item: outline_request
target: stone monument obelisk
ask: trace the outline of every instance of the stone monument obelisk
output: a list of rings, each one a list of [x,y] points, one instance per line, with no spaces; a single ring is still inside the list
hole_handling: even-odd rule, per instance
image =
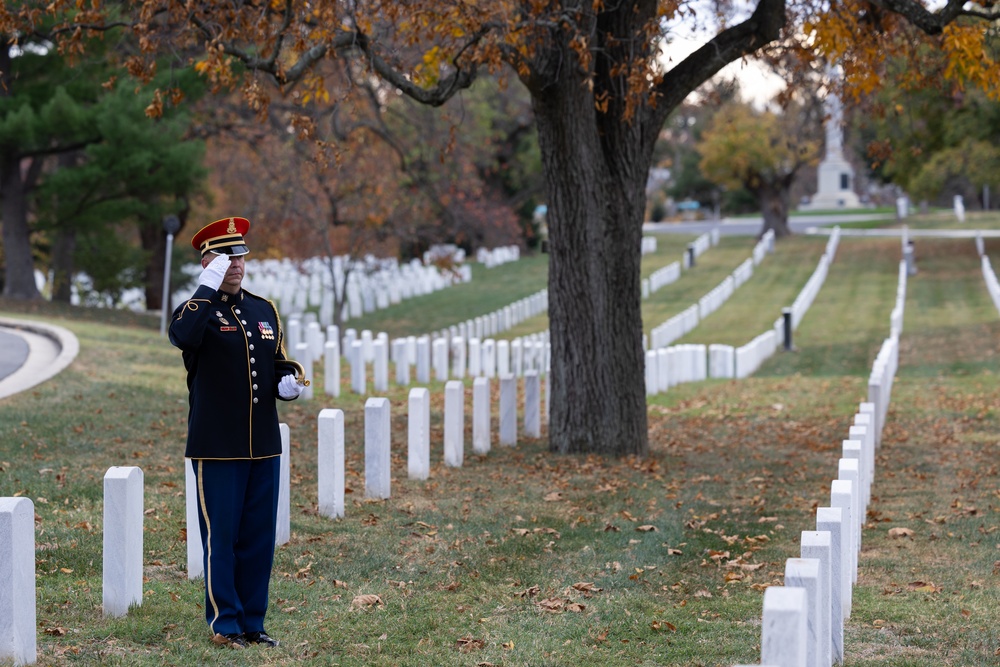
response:
[[[858,196],[853,190],[854,170],[843,156],[843,112],[842,103],[832,91],[826,95],[824,106],[826,111],[825,130],[825,155],[818,167],[817,182],[818,190],[809,204],[802,207],[807,210],[857,208],[861,206]]]

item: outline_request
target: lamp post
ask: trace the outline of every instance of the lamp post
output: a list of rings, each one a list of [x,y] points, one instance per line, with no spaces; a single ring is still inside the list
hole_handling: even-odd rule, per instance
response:
[[[167,235],[166,240],[166,246],[162,298],[162,310],[161,317],[160,336],[165,335],[166,331],[167,311],[169,304],[170,284],[172,249],[174,235],[179,231],[181,224],[177,216],[172,214],[164,217],[162,222],[163,228]]]

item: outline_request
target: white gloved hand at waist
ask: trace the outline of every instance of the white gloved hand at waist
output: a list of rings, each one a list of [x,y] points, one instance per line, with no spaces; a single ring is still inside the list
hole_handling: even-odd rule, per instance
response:
[[[294,399],[300,395],[304,389],[304,386],[299,384],[298,383],[293,375],[284,375],[278,383],[278,392],[280,397],[287,400]]]
[[[199,277],[199,284],[210,287],[211,289],[218,290],[223,282],[230,265],[230,257],[227,255],[218,255],[204,268]]]

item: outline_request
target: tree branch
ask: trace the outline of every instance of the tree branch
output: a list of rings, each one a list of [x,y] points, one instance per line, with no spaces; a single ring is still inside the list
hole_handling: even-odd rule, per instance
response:
[[[870,0],[873,5],[902,16],[919,29],[929,35],[936,35],[941,33],[945,27],[961,16],[966,16],[991,21],[1000,20],[1000,9],[965,8],[966,0],[950,0],[937,11],[930,11],[919,2],[915,0]]]
[[[655,91],[658,99],[655,108],[648,107],[652,120],[647,131],[656,133],[672,110],[678,106],[688,95],[730,63],[761,48],[767,44],[778,39],[786,21],[785,0],[760,0],[753,14],[745,21],[721,32],[666,73]]]

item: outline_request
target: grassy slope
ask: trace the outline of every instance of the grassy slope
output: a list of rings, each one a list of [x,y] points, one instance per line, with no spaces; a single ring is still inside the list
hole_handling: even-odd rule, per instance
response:
[[[467,458],[464,469],[445,469],[436,445],[430,482],[410,482],[405,473],[405,389],[393,389],[393,500],[369,504],[359,497],[363,484],[363,399],[348,396],[280,407],[293,432],[292,541],[277,551],[268,629],[286,644],[280,651],[226,652],[208,646],[201,583],[186,580],[182,457],[187,408],[180,354],[146,327],[56,319],[80,336],[81,355],[59,378],[0,403],[0,495],[23,495],[35,501],[40,664],[181,665],[199,664],[434,665],[728,665],[759,660],[761,589],[782,580],[783,559],[797,554],[798,531],[811,528],[815,505],[825,505],[850,417],[864,395],[869,366],[889,326],[899,241],[844,239],[823,290],[796,335],[797,354],[779,354],[747,382],[713,381],[678,388],[650,402],[651,457],[644,462],[549,456],[542,440]],[[997,464],[999,316],[987,296],[970,241],[927,241],[920,244],[920,273],[910,281],[899,376],[882,447],[846,646],[850,665],[993,665],[999,645],[997,508],[1000,504]],[[101,478],[110,465],[140,465],[145,475],[146,576],[144,604],[122,620],[101,618]],[[785,241],[728,304],[689,336],[699,342],[743,342],[772,321],[810,274],[823,244],[818,238]],[[348,518],[332,522],[316,514],[315,414],[324,406],[347,412]],[[716,252],[729,271],[750,252],[734,241],[733,262],[724,262],[728,241],[669,289],[689,290]],[[433,384],[432,442],[441,443],[442,395]],[[379,594],[377,607],[351,605],[356,594]],[[890,527],[910,527],[913,539],[890,539]],[[659,266],[680,256],[661,243]],[[788,294],[760,304],[775,289]],[[996,264],[1000,243],[987,247]],[[575,590],[582,581],[602,590]]]

